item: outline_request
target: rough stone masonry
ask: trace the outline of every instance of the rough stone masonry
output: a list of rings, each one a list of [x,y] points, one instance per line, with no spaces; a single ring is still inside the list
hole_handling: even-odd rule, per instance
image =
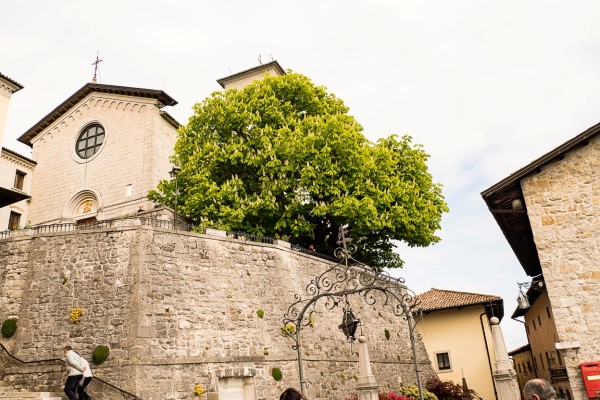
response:
[[[292,347],[293,341],[282,334],[283,317],[296,294],[303,295],[307,284],[318,274],[331,266],[331,262],[292,250],[279,244],[264,244],[220,236],[180,232],[142,226],[135,220],[124,220],[120,227],[46,234],[25,230],[0,242],[0,319],[18,317],[18,329],[14,337],[1,341],[13,354],[23,360],[62,358],[62,348],[67,342],[88,359],[97,345],[110,346],[110,356],[104,364],[92,366],[97,377],[147,400],[192,399],[195,385],[200,384],[207,391],[200,397],[211,400],[236,379],[255,388],[257,399],[274,399],[288,386],[298,387],[297,353]],[[303,329],[303,358],[310,399],[341,399],[353,395],[358,371],[358,356],[338,328],[342,318],[341,307],[328,310],[321,301],[316,307],[314,326]],[[382,390],[393,390],[416,381],[406,321],[380,302],[368,306],[361,298],[349,298],[354,312],[363,321],[362,332],[367,338],[375,375]],[[5,386],[18,390],[60,391],[64,377],[64,367],[53,363],[20,365],[2,354],[0,377]],[[120,393],[94,380],[88,390],[97,399],[121,398]],[[418,341],[419,360],[424,380],[435,376],[423,345]],[[79,307],[84,311],[79,323],[73,324],[68,316],[73,307]],[[282,378],[279,382],[271,376],[274,368],[281,369]]]

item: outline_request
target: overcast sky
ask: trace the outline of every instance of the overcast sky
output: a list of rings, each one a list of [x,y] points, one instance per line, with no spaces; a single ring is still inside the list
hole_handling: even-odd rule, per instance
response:
[[[4,146],[30,156],[29,149],[15,139],[93,78],[92,62],[100,52],[100,83],[164,90],[180,103],[165,109],[183,124],[190,117],[192,105],[220,88],[215,80],[257,65],[275,58],[283,67],[304,74],[345,101],[371,141],[394,133],[411,135],[431,156],[429,164],[434,180],[442,184],[451,211],[443,219],[440,243],[425,249],[399,249],[407,265],[395,275],[405,276],[407,285],[418,293],[434,288],[498,295],[504,298],[506,316],[501,323],[509,351],[527,343],[522,324],[509,319],[516,306],[517,283],[528,280],[479,193],[600,120],[600,1],[406,1],[400,0],[286,1],[90,1],[4,0],[0,28],[0,72],[26,86],[11,99]]]

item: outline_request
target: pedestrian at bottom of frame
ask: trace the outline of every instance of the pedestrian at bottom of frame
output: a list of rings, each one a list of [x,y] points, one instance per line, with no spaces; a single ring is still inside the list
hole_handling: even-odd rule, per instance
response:
[[[88,362],[68,345],[64,347],[65,358],[68,376],[67,377],[64,388],[64,392],[67,396],[69,400],[91,400],[90,396],[85,392],[85,388],[92,379],[92,373]]]
[[[279,400],[305,400],[306,398],[297,390],[293,388],[289,388],[282,392],[279,398]]]
[[[528,381],[525,385],[523,390],[524,400],[556,400],[556,394],[555,390],[549,382],[543,379],[536,378]]]

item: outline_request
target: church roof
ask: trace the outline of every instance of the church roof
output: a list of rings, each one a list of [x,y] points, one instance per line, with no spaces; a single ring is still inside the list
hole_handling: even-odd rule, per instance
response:
[[[148,89],[92,83],[88,83],[81,88],[18,138],[19,141],[31,146],[31,140],[43,130],[49,126],[88,95],[95,92],[156,99],[159,103],[159,108],[166,106],[175,106],[177,102],[163,91],[159,90]]]
[[[417,296],[419,303],[419,310],[424,312],[448,309],[481,304],[486,306],[493,304],[497,310],[500,305],[501,312],[497,311],[496,317],[502,318],[503,310],[503,302],[502,298],[498,296],[447,290],[441,290],[433,288],[432,289]]]

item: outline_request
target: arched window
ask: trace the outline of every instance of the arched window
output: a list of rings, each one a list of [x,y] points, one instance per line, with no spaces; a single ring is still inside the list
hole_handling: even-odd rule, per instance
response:
[[[99,124],[93,124],[86,127],[80,134],[76,142],[76,152],[79,157],[83,159],[87,159],[91,157],[99,151],[103,143],[105,135],[105,129]]]

